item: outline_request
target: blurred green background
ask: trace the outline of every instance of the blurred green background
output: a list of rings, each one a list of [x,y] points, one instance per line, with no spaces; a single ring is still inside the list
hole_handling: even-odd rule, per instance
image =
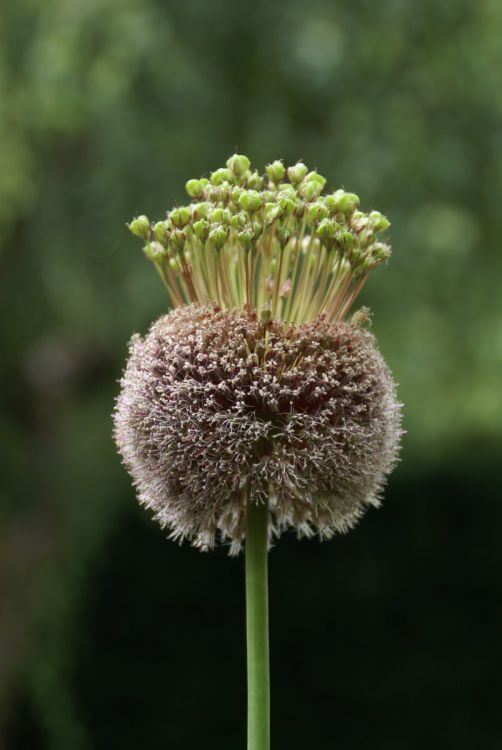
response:
[[[298,1],[162,0],[18,0],[0,9],[0,327],[1,331],[0,746],[15,750],[85,750],[105,748],[237,748],[245,746],[245,663],[242,559],[227,559],[224,549],[207,556],[171,543],[139,507],[111,440],[111,413],[129,337],[167,309],[164,289],[124,225],[135,213],[156,217],[184,198],[184,181],[219,167],[237,146],[260,169],[271,159],[304,160],[327,177],[329,185],[358,192],[364,209],[378,208],[393,220],[391,265],[374,273],[361,296],[374,312],[373,328],[400,385],[407,429],[400,466],[392,477],[383,510],[371,512],[352,534],[325,545],[282,539],[271,555],[273,748],[357,749],[498,749],[502,740],[502,650],[501,465],[502,367],[502,4],[496,0],[379,0]]]

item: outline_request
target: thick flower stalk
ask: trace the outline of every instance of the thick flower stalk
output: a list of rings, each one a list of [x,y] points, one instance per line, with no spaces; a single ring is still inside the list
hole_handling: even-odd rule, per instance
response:
[[[287,170],[279,160],[268,165],[263,176],[251,170],[248,158],[236,154],[207,178],[189,180],[185,186],[192,202],[169,211],[165,219],[152,224],[146,216],[135,217],[128,228],[144,240],[144,252],[155,265],[167,289],[173,310],[157,320],[145,337],[133,337],[115,413],[115,437],[120,452],[136,486],[140,502],[149,508],[174,539],[187,539],[202,549],[210,549],[218,538],[237,553],[245,542],[248,612],[249,750],[268,749],[268,656],[266,586],[266,553],[271,537],[289,528],[306,537],[316,533],[323,539],[351,528],[370,506],[378,506],[385,481],[396,462],[401,433],[401,410],[391,374],[367,327],[368,313],[364,308],[347,317],[370,272],[390,256],[390,247],[378,237],[391,226],[379,211],[361,212],[357,195],[340,189],[324,195],[326,179],[300,162]]]

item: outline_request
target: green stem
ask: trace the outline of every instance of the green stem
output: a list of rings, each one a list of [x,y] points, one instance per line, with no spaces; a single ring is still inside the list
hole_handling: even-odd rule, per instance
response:
[[[246,581],[247,649],[248,699],[248,750],[270,750],[270,695],[269,670],[268,609],[268,586],[267,567],[268,545],[268,504],[247,503],[245,558]]]

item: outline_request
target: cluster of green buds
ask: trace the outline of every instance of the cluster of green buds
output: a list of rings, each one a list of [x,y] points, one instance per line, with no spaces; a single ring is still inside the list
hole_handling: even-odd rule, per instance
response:
[[[300,161],[287,169],[280,160],[268,164],[263,175],[251,169],[250,159],[241,154],[235,154],[228,159],[226,166],[211,173],[210,178],[190,179],[185,188],[192,202],[169,211],[165,219],[152,224],[146,216],[138,216],[129,225],[129,230],[145,242],[144,252],[157,266],[174,304],[215,302],[225,308],[249,306],[260,309],[265,305],[271,306],[273,316],[299,323],[325,313],[330,319],[344,315],[354,290],[359,289],[370,271],[389,257],[391,248],[377,237],[390,227],[388,219],[378,211],[363,213],[359,208],[359,196],[341,189],[323,195],[326,179]]]

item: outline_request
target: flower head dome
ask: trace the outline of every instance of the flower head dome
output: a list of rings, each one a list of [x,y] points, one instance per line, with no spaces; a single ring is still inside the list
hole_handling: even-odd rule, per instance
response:
[[[137,488],[140,500],[177,539],[187,538],[201,548],[211,547],[218,535],[237,552],[245,536],[245,503],[269,503],[271,529],[277,534],[290,526],[306,536],[316,531],[324,538],[351,528],[370,505],[378,505],[383,485],[396,460],[400,437],[400,408],[390,372],[377,348],[373,335],[362,327],[368,315],[361,310],[348,322],[345,317],[371,269],[389,255],[389,248],[375,237],[390,225],[379,212],[360,213],[357,196],[341,191],[322,197],[325,179],[300,163],[286,171],[280,161],[268,166],[264,177],[250,171],[247,157],[235,155],[208,180],[190,180],[186,187],[194,202],[170,212],[167,219],[152,226],[146,217],[137,217],[129,227],[146,241],[145,251],[160,272],[176,309],[153,324],[145,338],[134,337],[115,413],[115,436],[119,450]]]

